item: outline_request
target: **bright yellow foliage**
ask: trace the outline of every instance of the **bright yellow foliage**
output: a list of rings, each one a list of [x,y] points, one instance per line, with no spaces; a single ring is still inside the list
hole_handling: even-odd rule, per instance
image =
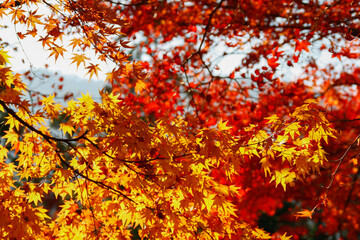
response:
[[[88,94],[63,106],[57,103],[54,95],[43,97],[40,111],[32,113],[29,108],[30,104],[23,98],[27,88],[22,82],[19,75],[12,73],[11,68],[5,66],[9,58],[5,51],[0,50],[1,111],[7,115],[4,125],[9,129],[4,134],[5,146],[0,146],[0,213],[0,228],[1,236],[8,239],[20,239],[26,235],[36,239],[129,239],[131,229],[139,227],[141,237],[153,239],[216,239],[240,235],[245,239],[271,239],[270,235],[261,229],[252,227],[246,223],[238,223],[237,210],[229,197],[237,194],[239,188],[234,185],[224,185],[212,178],[211,171],[221,166],[229,180],[243,163],[245,157],[255,159],[277,187],[280,183],[284,190],[313,171],[318,171],[326,160],[326,154],[320,144],[336,137],[335,133],[322,113],[313,108],[314,100],[308,101],[291,115],[291,120],[283,120],[276,116],[270,117],[266,129],[258,130],[256,125],[251,125],[245,130],[254,133],[252,138],[244,140],[229,133],[231,127],[221,120],[215,128],[195,129],[181,117],[170,120],[161,118],[152,124],[147,123],[133,113],[130,108],[123,104],[117,95],[102,93],[102,100],[97,102]],[[52,220],[42,205],[43,200],[50,192],[63,202]],[[33,27],[41,23],[34,11],[26,18],[24,10],[14,9],[12,15],[15,22],[22,22]],[[85,62],[89,59],[83,55],[73,55],[73,62],[77,65],[86,64],[90,78],[99,71],[99,65]],[[43,38],[43,44],[49,47],[50,55],[56,58],[63,56],[66,50]],[[51,134],[48,123],[65,115],[65,120],[60,124],[61,138]],[[92,44],[107,40],[98,36],[89,36],[90,44],[73,40],[71,44],[74,48],[80,45],[85,49]],[[135,92],[140,93],[147,85],[139,79],[135,85]],[[13,150],[17,157],[11,163],[8,149]],[[55,26],[48,30],[54,38],[61,37],[60,33],[54,34]],[[133,70],[130,63],[122,70],[127,74]],[[308,212],[300,212],[298,216],[309,216]],[[117,20],[109,16],[106,20],[110,22]],[[123,59],[119,53],[112,58]],[[283,234],[282,239],[290,239]]]

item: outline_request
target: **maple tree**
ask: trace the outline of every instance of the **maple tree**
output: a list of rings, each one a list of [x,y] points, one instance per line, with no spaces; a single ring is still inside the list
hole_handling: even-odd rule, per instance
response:
[[[23,27],[16,33],[20,43],[27,38],[36,38],[52,59],[67,58],[78,68],[86,69],[90,79],[105,71],[111,89],[100,91],[101,101],[96,101],[87,93],[76,99],[71,92],[62,97],[65,104],[57,102],[56,93],[47,96],[34,89],[29,89],[25,82],[37,77],[31,68],[25,73],[13,72],[10,57],[5,47],[0,50],[0,99],[2,143],[0,147],[0,206],[3,216],[0,220],[1,238],[12,239],[295,239],[337,237],[355,239],[360,234],[359,217],[359,132],[358,123],[360,119],[359,68],[356,61],[359,57],[360,3],[352,0],[319,1],[283,0],[232,0],[174,1],[130,0],[125,2],[109,0],[16,1],[8,0],[1,3],[0,17],[11,17],[11,24]],[[109,71],[102,68],[101,61],[114,67]],[[63,77],[59,77],[57,90],[61,90]]]

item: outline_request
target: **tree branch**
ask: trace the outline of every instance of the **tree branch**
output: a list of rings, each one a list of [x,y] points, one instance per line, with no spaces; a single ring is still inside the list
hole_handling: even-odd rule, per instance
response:
[[[75,141],[77,141],[81,139],[87,139],[85,135],[86,135],[88,131],[84,131],[86,132],[80,136],[76,138],[68,139],[61,139],[46,135],[46,134],[27,123],[22,119],[10,108],[6,105],[4,101],[0,100],[0,105],[3,106],[6,111],[23,125],[27,128],[43,137],[50,145],[54,142],[64,142],[71,146],[70,142]],[[92,179],[83,174],[76,169],[74,168],[63,158],[58,149],[56,149],[56,153],[62,163],[72,170],[75,174],[80,176],[89,181],[94,183],[99,186],[105,188],[114,192],[118,194],[128,200],[132,202],[137,203],[136,202],[118,190],[115,189],[101,182]]]
[[[136,203],[135,201],[124,194],[118,190],[113,188],[113,187],[107,185],[103,183],[92,179],[83,174],[76,169],[75,169],[63,158],[58,150],[56,150],[57,155],[62,163],[64,164],[69,168],[76,174],[93,183],[94,183],[99,186],[107,189],[112,191],[126,199],[132,202]]]

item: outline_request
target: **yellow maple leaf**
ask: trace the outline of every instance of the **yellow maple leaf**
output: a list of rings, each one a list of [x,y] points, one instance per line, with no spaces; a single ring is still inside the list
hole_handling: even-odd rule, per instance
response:
[[[34,202],[35,206],[36,204],[37,206],[38,202],[42,202],[40,193],[36,192],[37,191],[32,191],[28,193],[28,199],[29,203]]]
[[[37,207],[36,210],[36,216],[40,217],[42,219],[51,219],[51,217],[47,214],[48,210],[43,208],[44,207]]]
[[[89,58],[84,55],[86,54],[78,54],[74,53],[73,55],[74,56],[70,58],[74,61],[71,62],[72,65],[72,63],[76,63],[77,67],[78,68],[80,64],[84,64],[85,66],[85,60],[90,60]]]
[[[226,130],[224,131],[231,129],[231,127],[228,127],[227,124],[228,121],[223,122],[221,118],[220,121],[217,126],[217,127],[219,131]]]
[[[17,139],[19,139],[19,135],[16,132],[12,131],[5,131],[6,134],[2,137],[8,140],[6,141],[5,145],[6,144],[10,143],[12,146],[16,144],[19,140]]]
[[[265,157],[263,157],[260,161],[260,162],[262,165],[262,169],[264,170],[265,174],[265,176],[271,175],[270,165],[271,166],[269,159]]]
[[[261,229],[257,228],[254,228],[256,229],[252,231],[252,233],[254,236],[255,237],[258,239],[270,239],[272,238],[269,233],[268,233]]]
[[[290,240],[292,236],[293,235],[289,236],[286,236],[287,233],[284,233],[281,237],[280,235],[280,240]]]
[[[270,124],[275,122],[279,120],[279,117],[277,115],[273,115],[269,117],[265,117],[266,120],[268,120],[267,124],[268,122]]]
[[[147,89],[147,85],[143,82],[144,81],[138,80],[135,85],[135,93],[137,94],[141,94],[139,93],[145,89]]]
[[[312,209],[311,211],[306,209],[303,210],[298,212],[294,215],[296,218],[296,219],[300,217],[310,217],[308,218],[312,219],[312,215],[314,211]]]
[[[10,58],[8,54],[7,55],[7,51],[5,51],[2,49],[0,49],[0,65],[6,65],[4,64],[9,63],[9,58]]]
[[[60,125],[60,129],[62,129],[65,135],[67,132],[69,135],[73,135],[71,134],[75,131],[74,126],[71,125],[66,123],[61,123]]]
[[[318,100],[316,99],[308,99],[304,101],[307,105],[308,104],[312,103],[317,104],[318,102]]]
[[[285,192],[286,190],[286,184],[290,183],[290,185],[292,184],[296,177],[296,175],[294,172],[290,172],[290,169],[288,168],[284,168],[286,169],[281,169],[281,171],[275,171],[275,174],[270,181],[271,182],[275,180],[276,186],[276,188],[278,184],[281,184],[283,187]]]

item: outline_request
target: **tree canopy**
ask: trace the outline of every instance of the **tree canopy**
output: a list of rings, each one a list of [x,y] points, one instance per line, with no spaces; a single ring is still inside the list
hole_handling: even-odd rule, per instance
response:
[[[48,95],[25,84],[39,77],[29,65],[29,71],[16,72],[12,69],[11,58],[17,58],[8,51],[12,46],[2,39],[0,54],[0,109],[1,113],[0,176],[0,237],[7,239],[314,239],[355,239],[360,235],[359,214],[360,202],[359,182],[360,96],[359,87],[360,3],[353,0],[331,0],[327,1],[283,0],[203,0],[199,1],[153,0],[56,0],[7,0],[0,4],[0,17],[10,18],[20,44],[29,37],[39,41],[51,59],[68,58],[79,68],[86,69],[89,79],[105,72],[108,87],[100,91],[101,101],[85,93],[79,99],[70,92],[60,96],[63,77],[59,78],[53,94]],[[42,76],[48,81],[54,81],[51,76]]]

